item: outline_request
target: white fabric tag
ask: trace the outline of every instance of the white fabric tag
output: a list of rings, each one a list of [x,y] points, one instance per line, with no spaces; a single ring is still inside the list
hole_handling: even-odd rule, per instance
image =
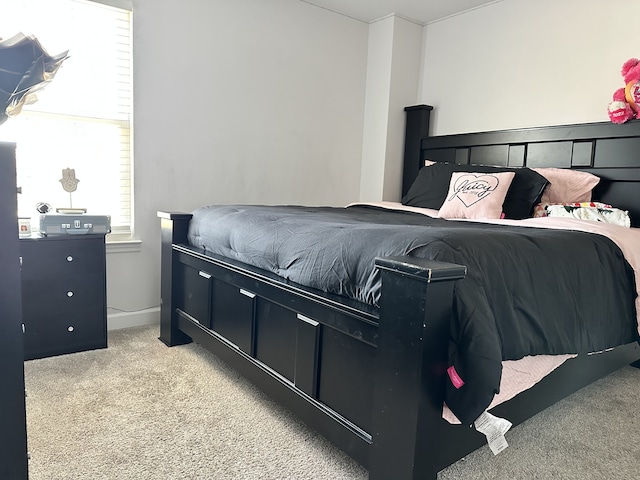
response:
[[[486,411],[476,419],[474,423],[476,430],[484,434],[487,437],[488,445],[495,456],[509,446],[504,436],[511,427],[512,423],[505,419],[494,416]]]

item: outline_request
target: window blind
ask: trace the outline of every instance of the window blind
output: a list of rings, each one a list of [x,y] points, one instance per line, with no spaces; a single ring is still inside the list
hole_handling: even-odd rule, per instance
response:
[[[89,0],[13,0],[5,5],[0,20],[0,37],[9,38],[20,32],[35,36],[51,55],[69,50],[69,58],[65,60],[52,82],[37,94],[38,102],[24,107],[21,113],[0,125],[0,140],[16,142],[18,181],[23,193],[19,197],[19,216],[38,216],[35,205],[40,202],[49,203],[54,208],[86,208],[88,213],[98,215],[111,215],[113,234],[129,236],[132,224],[132,176],[131,11]],[[70,194],[64,191],[59,181],[65,168],[73,168],[79,181],[76,191]]]

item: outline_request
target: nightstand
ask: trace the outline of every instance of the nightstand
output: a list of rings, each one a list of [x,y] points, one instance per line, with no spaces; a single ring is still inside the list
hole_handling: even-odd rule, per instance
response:
[[[26,360],[107,347],[106,296],[106,264],[104,235],[65,235],[43,237],[35,236],[20,239],[22,265],[21,270],[22,304],[24,332],[24,351]]]

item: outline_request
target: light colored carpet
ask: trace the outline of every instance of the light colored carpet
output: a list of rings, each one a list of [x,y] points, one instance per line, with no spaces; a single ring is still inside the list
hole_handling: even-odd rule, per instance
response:
[[[194,344],[168,348],[158,340],[158,326],[109,331],[109,348],[26,362],[28,438],[30,455],[30,480],[125,480],[328,479],[366,480],[368,472],[273,402],[204,349]],[[640,416],[637,409],[640,390],[640,370],[627,367],[581,391],[506,434],[511,447],[495,458],[486,446],[438,474],[441,480],[590,479],[638,479],[640,464]]]

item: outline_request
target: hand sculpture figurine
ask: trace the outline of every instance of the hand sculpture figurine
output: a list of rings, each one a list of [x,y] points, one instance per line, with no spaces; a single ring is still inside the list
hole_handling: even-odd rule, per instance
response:
[[[70,193],[76,191],[78,182],[81,180],[75,178],[75,170],[70,168],[62,169],[62,178],[59,180],[62,186],[65,191]]]

